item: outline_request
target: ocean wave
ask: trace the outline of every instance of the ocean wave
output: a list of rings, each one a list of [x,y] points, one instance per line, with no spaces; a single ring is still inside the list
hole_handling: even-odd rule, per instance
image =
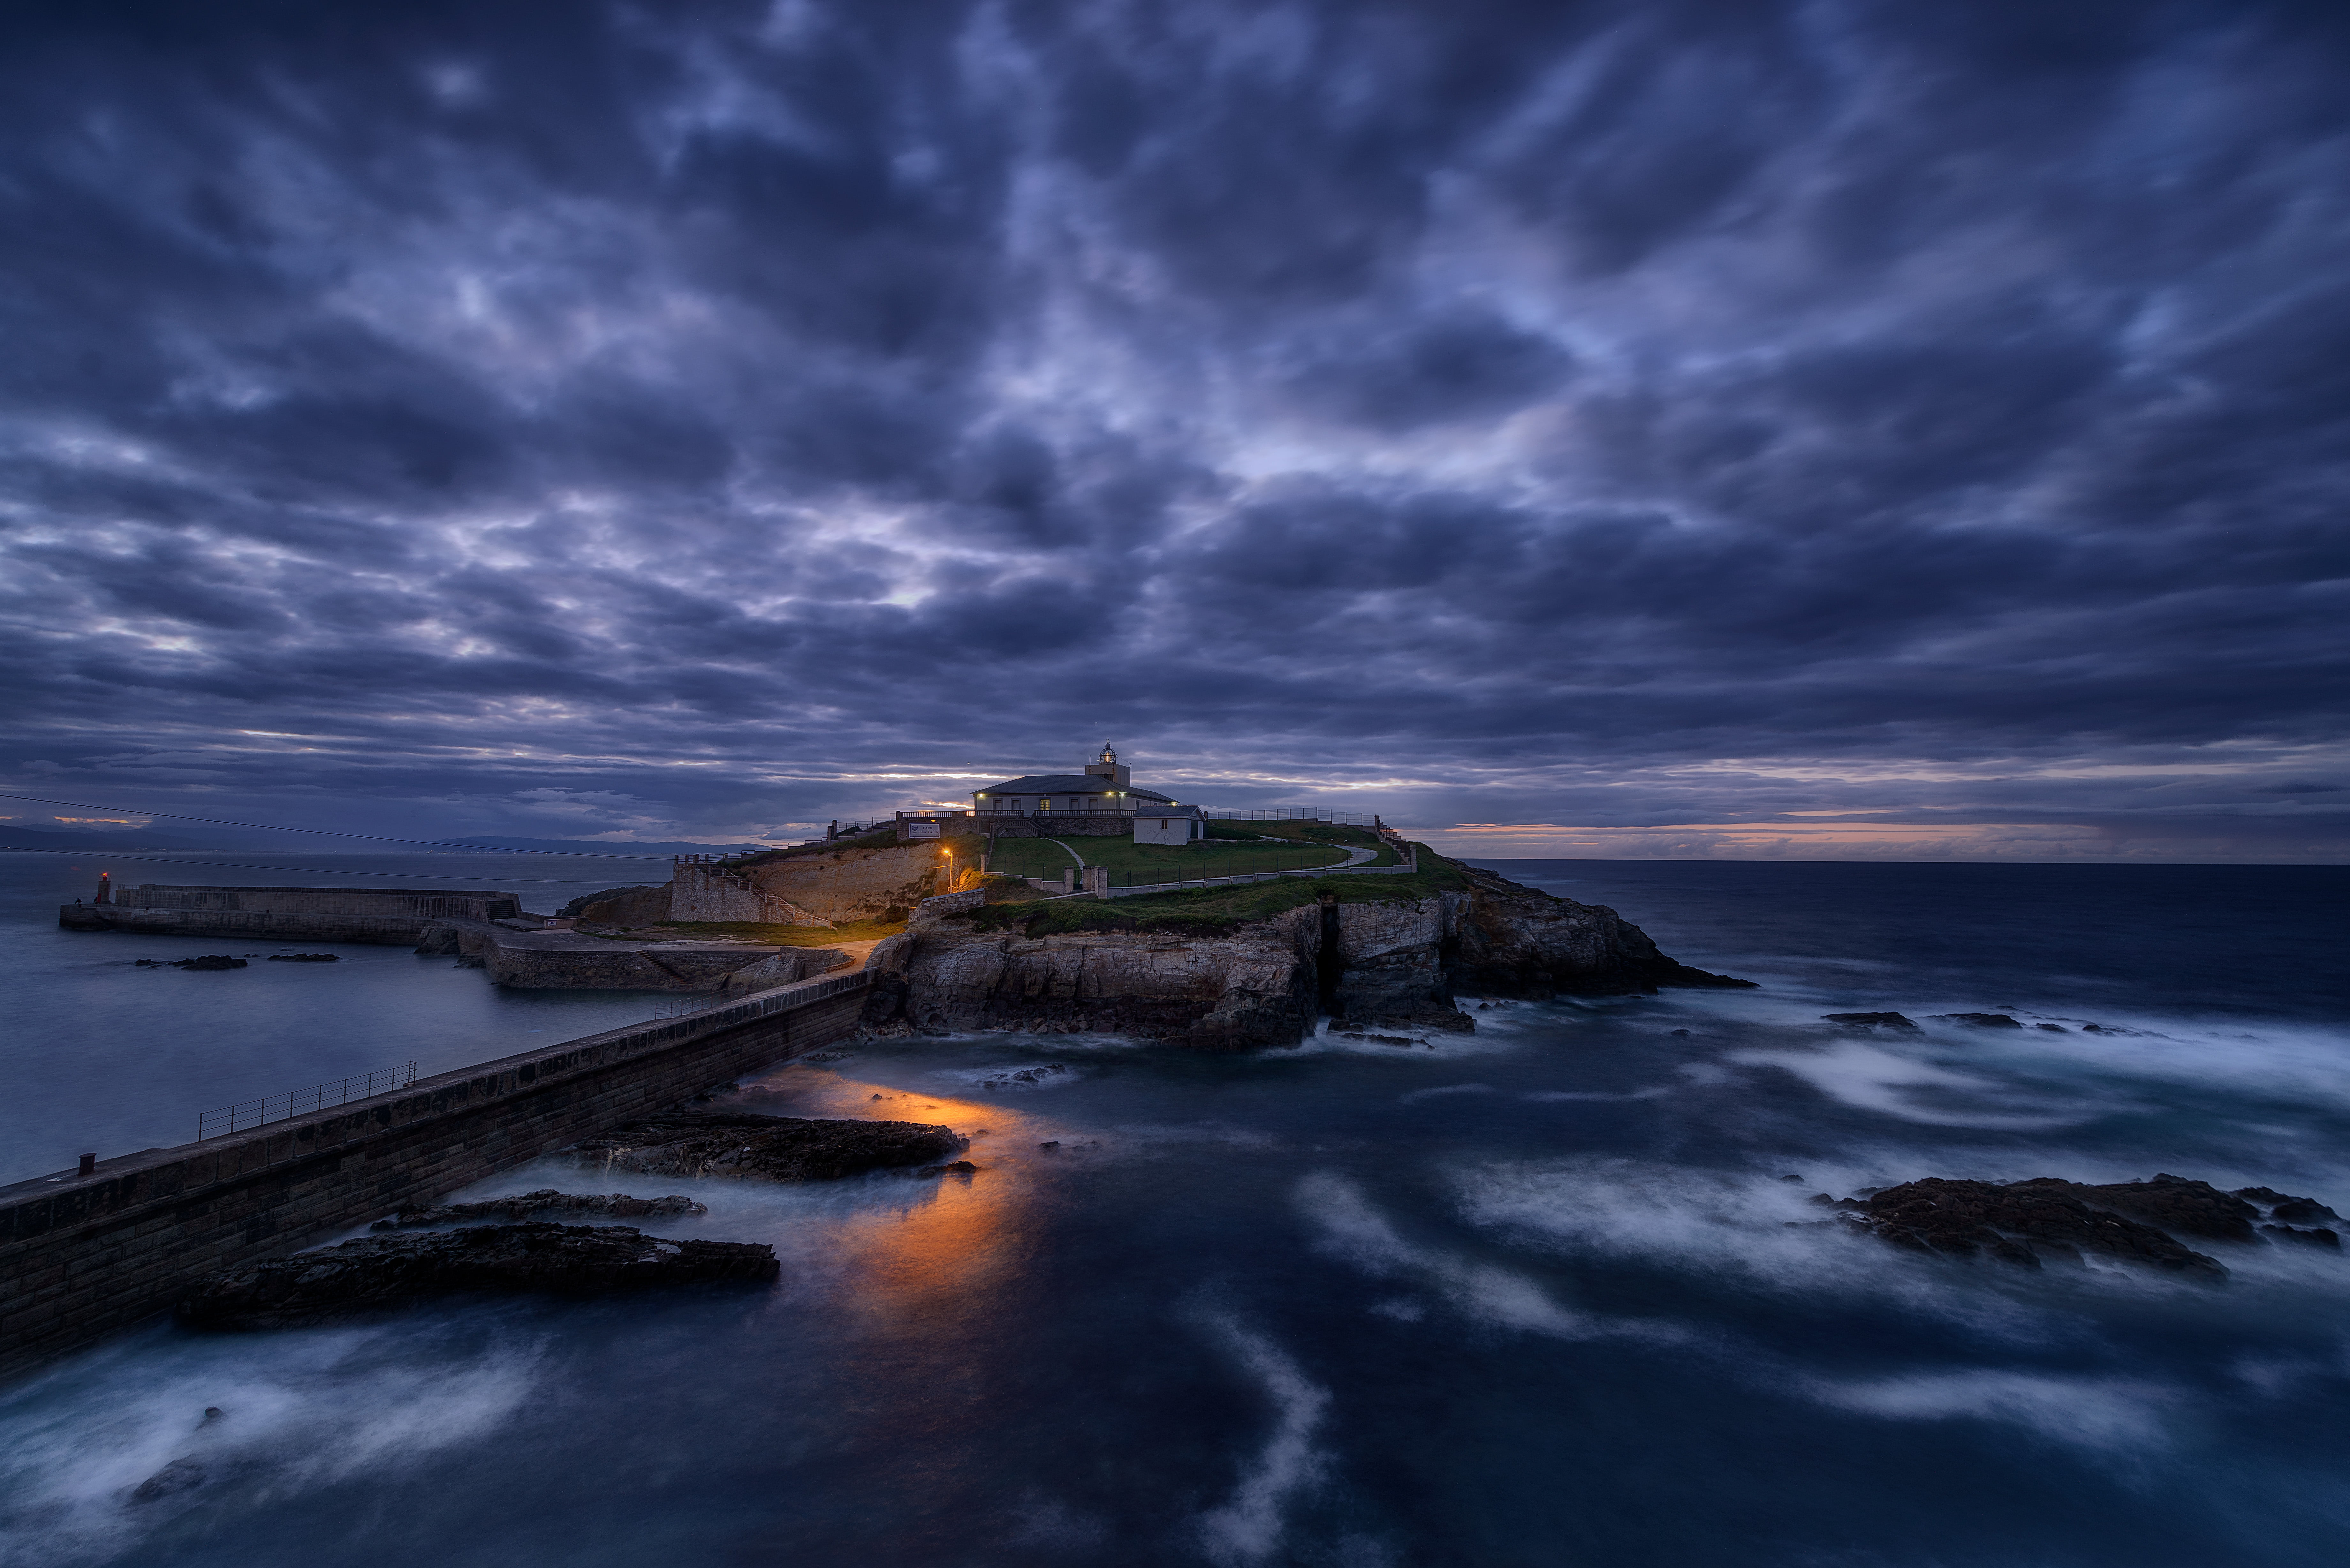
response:
[[[1263,1562],[1280,1548],[1286,1530],[1284,1509],[1294,1498],[1323,1479],[1331,1457],[1313,1441],[1332,1400],[1328,1391],[1314,1383],[1295,1361],[1268,1337],[1229,1316],[1218,1316],[1211,1324],[1218,1338],[1263,1390],[1274,1413],[1274,1429],[1246,1467],[1229,1500],[1201,1516],[1197,1530],[1209,1555],[1221,1563]]]
[[[2119,1101],[2095,1102],[2076,1097],[2068,1104],[2046,1106],[2047,1093],[1975,1073],[1959,1072],[1859,1040],[1843,1039],[1813,1048],[1735,1050],[1724,1054],[1728,1062],[1784,1069],[1840,1103],[1926,1125],[2012,1130],[2043,1130],[2074,1126],[2123,1107]],[[2022,1109],[2018,1100],[2041,1102],[2041,1109]]]
[[[533,1393],[539,1348],[536,1341],[499,1334],[467,1355],[438,1348],[429,1367],[418,1364],[414,1323],[395,1327],[303,1331],[221,1341],[192,1340],[163,1330],[120,1343],[13,1392],[0,1408],[0,1536],[16,1568],[47,1568],[128,1552],[190,1506],[229,1488],[282,1497],[364,1476],[385,1474],[411,1460],[476,1443],[516,1416]],[[177,1461],[192,1485],[140,1500],[137,1490]]]
[[[1979,1419],[2022,1427],[2040,1437],[2071,1446],[2098,1449],[2141,1449],[2168,1446],[2171,1438],[2166,1417],[2184,1401],[2182,1390],[2144,1379],[2063,1376],[1996,1369],[1974,1369],[1958,1372],[1916,1373],[1853,1381],[1812,1380],[1804,1390],[1819,1402],[1858,1414],[1895,1420]]]

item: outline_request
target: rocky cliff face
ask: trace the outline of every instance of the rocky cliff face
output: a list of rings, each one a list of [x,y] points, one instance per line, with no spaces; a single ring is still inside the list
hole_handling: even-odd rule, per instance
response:
[[[925,918],[876,947],[867,962],[873,978],[866,1027],[878,1033],[937,1033],[979,1029],[1121,1033],[1167,1039],[1209,1049],[1244,1049],[1269,1044],[1295,1044],[1311,1031],[1315,1015],[1319,909],[1291,910],[1226,937],[1201,938],[1121,931],[1073,933],[1032,940],[1013,933],[975,931],[966,919]]]
[[[1455,992],[1528,998],[1651,992],[1661,986],[1743,986],[1749,983],[1679,965],[1612,910],[1560,899],[1474,868],[1460,867],[1467,888],[1418,898],[1307,905],[1216,935],[1182,935],[1141,929],[1082,931],[1039,936],[977,929],[970,918],[924,916],[876,949],[867,963],[875,977],[865,1025],[871,1033],[941,1033],[981,1029],[1127,1033],[1217,1050],[1295,1044],[1311,1033],[1319,1013],[1353,1026],[1471,1029],[1474,1023],[1455,1005]]]
[[[1444,964],[1452,985],[1470,993],[1539,1000],[1563,994],[1598,995],[1648,992],[1662,988],[1751,988],[1752,983],[1686,966],[1664,955],[1646,934],[1607,907],[1583,905],[1511,882],[1495,872],[1455,864],[1470,882]]]
[[[854,847],[827,853],[795,856],[749,867],[744,875],[763,897],[826,921],[895,919],[892,912],[909,909],[925,897],[946,890],[940,846],[933,842],[879,847]]]

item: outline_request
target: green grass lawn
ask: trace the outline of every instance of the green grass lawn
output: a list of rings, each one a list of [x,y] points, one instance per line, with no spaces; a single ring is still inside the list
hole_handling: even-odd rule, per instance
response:
[[[1066,841],[1087,865],[1107,867],[1113,886],[1120,887],[1343,864],[1346,852],[1332,846],[1215,839],[1199,846],[1138,844],[1128,837],[1072,837]],[[1073,862],[1060,845],[1046,839],[997,838],[987,864],[996,875],[1058,878]],[[958,858],[966,853],[957,840]]]
[[[1090,898],[993,903],[965,917],[981,929],[1020,929],[1030,937],[1088,930],[1159,930],[1180,934],[1217,935],[1334,894],[1341,904],[1416,901],[1438,891],[1463,888],[1467,882],[1452,866],[1422,845],[1419,873],[1391,876],[1303,877],[1139,896],[1107,901]]]
[[[1372,847],[1378,853],[1367,865],[1388,866],[1402,864],[1401,857],[1372,828],[1298,819],[1270,821],[1212,820],[1207,825],[1209,839],[1219,842],[1263,839],[1308,840],[1317,843]]]

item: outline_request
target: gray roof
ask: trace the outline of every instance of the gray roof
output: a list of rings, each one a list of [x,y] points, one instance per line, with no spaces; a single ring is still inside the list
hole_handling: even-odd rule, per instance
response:
[[[1073,775],[1030,775],[991,785],[973,794],[1106,794],[1121,788],[1111,779],[1099,775],[1076,774]],[[1149,790],[1128,785],[1122,788],[1122,793],[1131,798],[1156,803],[1173,804],[1170,798]]]

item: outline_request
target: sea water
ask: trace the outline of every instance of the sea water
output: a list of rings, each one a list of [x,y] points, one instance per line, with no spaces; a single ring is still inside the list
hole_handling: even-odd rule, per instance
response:
[[[390,1069],[427,1075],[652,1018],[660,1001],[645,993],[503,991],[448,956],[419,956],[406,947],[70,931],[57,927],[59,906],[94,898],[100,870],[111,871],[115,884],[443,888],[520,893],[525,909],[548,914],[579,893],[668,880],[670,857],[463,854],[283,854],[240,852],[88,857],[44,852],[0,853],[0,960],[8,976],[0,1002],[0,1184],[71,1168],[82,1152],[105,1158],[193,1139],[203,1112]],[[143,967],[213,953],[244,958],[244,970],[198,971]],[[334,964],[269,961],[273,954],[330,952]]]
[[[659,1231],[774,1243],[780,1285],[595,1302],[452,1302],[391,1319],[308,1331],[207,1337],[157,1324],[0,1392],[0,1554],[12,1563],[1323,1564],[2334,1565],[2350,1555],[2350,1259],[2308,1248],[2228,1248],[2221,1287],[2113,1267],[2031,1272],[1908,1254],[1825,1226],[1807,1197],[1930,1175],[2106,1180],[2173,1173],[2314,1195],[2350,1212],[2350,1056],[2339,954],[2350,877],[2344,869],[1510,863],[1509,875],[1618,909],[1684,961],[1762,981],[1762,990],[1471,1007],[1478,1030],[1406,1047],[1323,1034],[1301,1049],[1220,1057],[1109,1037],[966,1036],[885,1043],[765,1074],[761,1109],[946,1123],[970,1137],[975,1177],[787,1185],[625,1177],[547,1160],[472,1189],[689,1191],[712,1210]],[[1917,1034],[1852,1034],[1817,1015],[1887,1009],[1921,1020]],[[137,1501],[140,1482],[182,1457],[203,1467],[203,1484]],[[89,976],[89,1005],[135,986],[251,976]],[[1996,1009],[2028,1027],[1981,1031],[1930,1015]],[[321,987],[371,981],[321,965]],[[39,1043],[11,1037],[10,1074]]]

